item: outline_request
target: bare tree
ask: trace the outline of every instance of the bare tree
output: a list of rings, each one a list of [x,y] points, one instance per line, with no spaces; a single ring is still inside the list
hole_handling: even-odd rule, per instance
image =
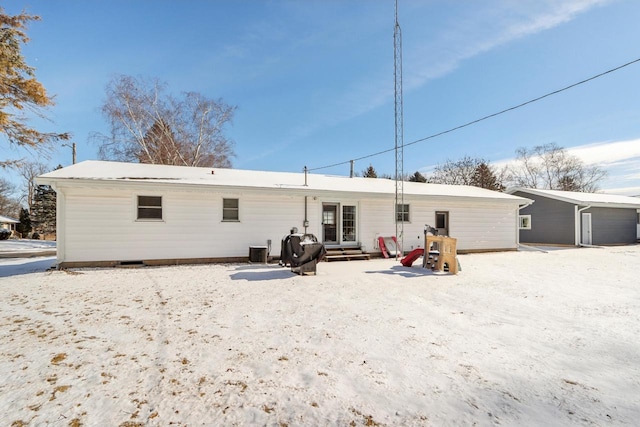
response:
[[[473,175],[477,167],[483,160],[466,156],[461,159],[456,161],[448,159],[443,163],[436,166],[433,173],[429,178],[429,182],[439,184],[462,185],[471,185]]]
[[[130,76],[121,75],[112,79],[106,88],[107,98],[102,107],[103,113],[108,120],[111,128],[110,136],[96,135],[100,143],[99,153],[101,158],[124,161],[137,161],[146,163],[195,166],[231,167],[231,159],[234,155],[233,144],[224,134],[224,127],[232,121],[235,108],[226,104],[220,99],[216,100],[207,98],[201,94],[194,92],[183,93],[180,99],[165,93],[166,85],[156,79],[135,78]]]
[[[428,182],[442,184],[474,186],[499,191],[504,191],[505,187],[503,183],[505,179],[506,169],[497,169],[486,160],[479,158],[475,158],[466,156],[461,159],[456,161],[448,160],[444,163],[436,166],[432,175],[428,178]]]
[[[596,166],[587,166],[577,157],[569,153],[563,148],[554,143],[533,147],[532,149],[520,148],[516,151],[517,156],[516,163],[509,168],[509,183],[514,186],[569,191],[592,192],[597,191],[599,182],[606,177],[606,172]]]
[[[36,177],[49,171],[50,169],[47,165],[37,162],[21,162],[17,167],[18,173],[23,179],[24,187],[26,191],[23,195],[23,199],[26,198],[29,211],[31,210],[33,202],[36,186],[35,179]]]
[[[6,180],[7,179],[0,178],[0,214],[6,216],[17,218],[19,214],[20,210],[20,203],[13,195],[15,187],[12,183]]]
[[[180,164],[180,153],[184,150],[177,141],[171,128],[164,120],[160,119],[154,123],[144,136],[145,149],[141,150],[137,153],[139,163],[157,163],[155,159],[162,159],[161,163],[168,164]]]

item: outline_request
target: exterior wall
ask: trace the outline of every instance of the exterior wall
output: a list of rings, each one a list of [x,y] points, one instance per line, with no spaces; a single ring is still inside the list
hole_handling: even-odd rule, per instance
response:
[[[636,209],[610,208],[591,208],[583,212],[592,212],[592,243],[595,245],[602,245],[625,244],[636,243],[637,239],[637,227],[636,223],[637,219]]]
[[[575,245],[575,210],[573,204],[552,199],[540,196],[533,196],[530,194],[517,191],[514,195],[527,198],[535,199],[535,203],[521,210],[519,215],[531,215],[531,230],[520,230],[520,243],[558,244]]]
[[[267,239],[272,241],[271,255],[279,255],[281,238],[295,225],[301,226],[304,210],[304,197],[247,195],[238,193],[203,192],[129,189],[107,190],[90,189],[79,192],[68,190],[65,199],[64,224],[65,234],[63,248],[59,253],[59,261],[70,262],[105,261],[129,261],[163,259],[220,258],[247,257],[249,246],[267,246]],[[136,221],[136,195],[163,196],[163,221]],[[222,202],[223,198],[239,198],[239,222],[222,222]]]
[[[271,256],[279,256],[282,237],[288,234],[291,227],[297,227],[299,232],[312,233],[322,240],[322,202],[332,202],[356,206],[357,226],[357,241],[367,252],[378,252],[377,237],[395,235],[394,198],[385,196],[364,198],[350,197],[341,193],[307,196],[306,217],[310,224],[305,230],[305,195],[270,192],[239,191],[171,186],[123,185],[110,188],[104,185],[80,188],[71,186],[58,188],[58,228],[60,236],[58,248],[58,263],[90,263],[165,260],[247,258],[250,246],[266,246],[271,239]],[[512,203],[489,203],[484,201],[429,200],[405,197],[405,203],[410,204],[410,222],[404,224],[404,251],[424,246],[424,224],[434,224],[436,211],[449,211],[449,234],[458,239],[458,251],[516,249],[517,217],[517,206]],[[162,197],[163,221],[137,220],[137,195]],[[222,221],[223,198],[239,198],[239,221]]]
[[[464,251],[503,250],[516,249],[517,215],[517,206],[506,204],[491,204],[486,202],[421,199],[405,197],[404,202],[410,204],[410,222],[404,224],[404,247],[405,253],[417,247],[424,247],[424,224],[435,225],[435,211],[449,211],[449,235],[457,239],[457,249]],[[361,221],[361,240],[369,251],[378,251],[377,237],[395,235],[394,208],[394,200],[362,200],[361,205],[363,214]]]
[[[395,235],[395,223],[394,214],[395,210],[394,205],[395,201],[394,197],[389,199],[365,199],[360,202],[361,216],[360,214],[359,238],[364,246],[364,249],[370,252],[380,252],[378,240],[379,236],[391,236]]]

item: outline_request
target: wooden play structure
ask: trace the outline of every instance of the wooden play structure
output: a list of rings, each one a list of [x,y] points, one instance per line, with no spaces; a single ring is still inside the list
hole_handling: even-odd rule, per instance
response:
[[[453,274],[457,274],[460,268],[457,258],[457,252],[456,247],[457,243],[457,239],[446,236],[433,235],[428,233],[432,228],[426,225],[425,232],[424,248],[417,248],[413,250],[401,260],[402,265],[409,268],[419,257],[423,257],[422,268],[428,268],[435,271],[447,271]]]
[[[449,273],[456,274],[458,273],[457,250],[456,252],[457,239],[445,236],[439,236],[425,235],[425,243],[426,253],[423,257],[423,268],[429,268],[432,270],[443,271],[447,270]]]

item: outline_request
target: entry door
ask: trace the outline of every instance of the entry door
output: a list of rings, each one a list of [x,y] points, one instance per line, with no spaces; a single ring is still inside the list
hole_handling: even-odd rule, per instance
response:
[[[592,230],[591,213],[581,213],[581,221],[582,237],[581,242],[582,244],[591,245],[592,243]]]
[[[336,244],[338,243],[338,219],[339,205],[330,203],[323,203],[322,219],[323,231],[323,243]]]
[[[438,231],[438,235],[449,236],[449,212],[443,211],[435,211],[435,227]]]

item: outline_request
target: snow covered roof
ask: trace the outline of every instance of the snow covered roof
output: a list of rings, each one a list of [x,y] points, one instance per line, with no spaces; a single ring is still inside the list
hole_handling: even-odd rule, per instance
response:
[[[305,186],[305,173],[258,171],[233,169],[172,166],[101,161],[86,161],[44,174],[36,178],[39,184],[51,185],[76,182],[99,181],[140,183],[147,182],[170,184],[235,188],[270,189],[275,190],[286,189],[304,192],[320,191],[377,194],[395,194],[395,180],[356,177],[352,178],[311,173],[307,174]],[[436,197],[457,197],[499,200],[513,203],[528,204],[528,199],[508,194],[470,186],[432,184],[408,182],[403,182],[404,195],[420,195]]]
[[[20,222],[21,221],[12,218],[0,215],[0,223],[3,224],[16,224]]]
[[[506,191],[511,194],[518,192],[545,197],[573,204],[584,206],[622,208],[635,208],[640,209],[640,199],[635,197],[598,193],[573,192],[567,191],[524,188],[517,187]]]

